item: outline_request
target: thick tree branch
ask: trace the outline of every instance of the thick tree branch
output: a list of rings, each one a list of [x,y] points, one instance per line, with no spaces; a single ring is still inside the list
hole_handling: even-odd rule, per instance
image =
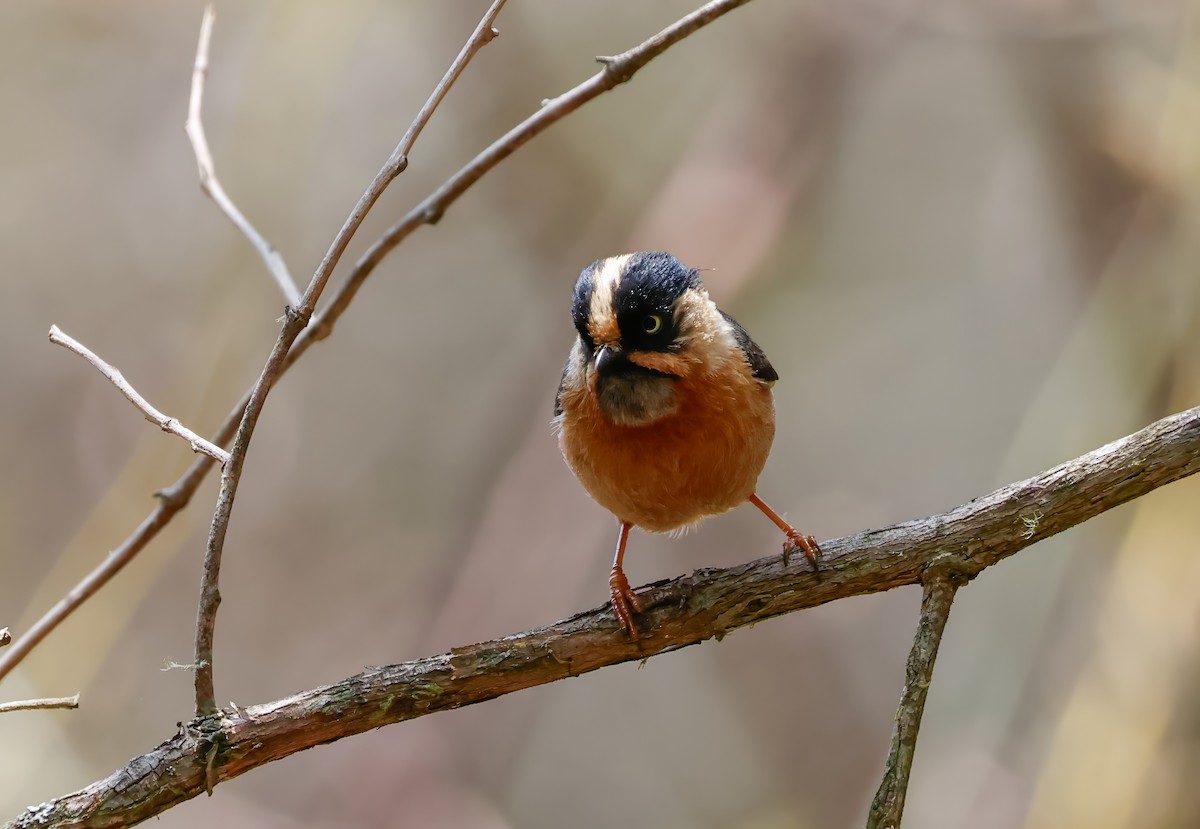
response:
[[[229,455],[225,450],[200,436],[180,423],[177,419],[167,416],[156,409],[139,393],[129,384],[120,371],[103,360],[85,346],[60,330],[56,325],[52,325],[49,331],[49,340],[82,357],[99,371],[140,411],[147,420],[157,425],[164,431],[175,435],[187,441],[194,452],[205,454],[222,463],[228,461]]]
[[[214,161],[207,141],[202,118],[202,103],[208,68],[208,57],[215,12],[212,5],[207,5],[204,11],[193,69],[191,90],[185,131],[193,147],[201,188],[253,246],[263,260],[289,306],[295,307],[299,300],[299,291],[279,251],[262,236],[226,193],[216,175]]]
[[[941,570],[931,565],[925,578],[919,622],[907,663],[905,683],[897,713],[892,742],[881,783],[873,800],[867,823],[867,829],[898,829],[902,817],[917,739],[939,646],[954,598],[962,579],[954,570]]]
[[[608,58],[605,71],[551,101],[466,165],[375,244],[367,254],[357,262],[328,305],[295,340],[278,372],[281,377],[314,343],[326,338],[374,268],[399,241],[398,232],[409,233],[421,222],[409,226],[414,217],[425,217],[431,206],[439,216],[453,200],[517,148],[604,90],[613,88],[673,44],[749,0],[720,0],[710,3],[616,59]],[[0,681],[66,618],[124,568],[187,504],[213,466],[213,460],[202,456],[177,481],[159,492],[160,502],[135,531],[15,642],[12,648],[0,658]],[[219,447],[230,443],[249,406],[252,390],[244,394],[210,440]],[[597,78],[607,78],[607,86],[599,88]]]
[[[296,752],[386,725],[491,699],[512,692],[685,647],[776,616],[847,597],[887,590],[951,573],[964,580],[1039,541],[1200,469],[1200,407],[1161,420],[1133,435],[941,514],[822,543],[827,562],[818,574],[799,561],[786,567],[779,555],[724,569],[708,569],[643,588],[645,633],[634,643],[619,630],[607,605],[544,628],[454,650],[449,653],[367,671],[339,682],[267,704],[218,713],[194,722],[155,749],[86,789],[29,809],[5,827],[115,827],[132,825],[205,791],[207,782],[227,780]]]

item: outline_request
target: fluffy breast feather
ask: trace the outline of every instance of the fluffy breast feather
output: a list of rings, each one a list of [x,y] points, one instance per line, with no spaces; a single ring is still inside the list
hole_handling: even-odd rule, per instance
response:
[[[642,426],[620,426],[604,415],[589,387],[583,357],[577,348],[568,364],[559,397],[560,443],[565,459],[592,497],[620,519],[654,532],[674,531],[743,503],[753,493],[774,437],[774,408],[769,384],[753,376],[737,349],[726,358],[688,373],[676,381],[677,413]]]

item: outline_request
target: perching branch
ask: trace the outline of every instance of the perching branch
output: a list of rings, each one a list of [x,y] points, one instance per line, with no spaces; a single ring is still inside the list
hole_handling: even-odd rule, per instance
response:
[[[216,614],[220,603],[219,572],[226,534],[248,447],[267,396],[276,381],[286,368],[285,361],[296,339],[308,324],[317,302],[342,254],[369,211],[387,187],[407,166],[407,153],[435,108],[469,59],[496,36],[492,24],[506,0],[494,0],[447,73],[385,164],[360,198],[334,240],[297,305],[288,307],[280,334],[252,391],[234,436],[230,459],[222,469],[221,482],[205,552],[198,611],[195,651],[195,695],[197,716],[211,714],[216,710],[213,680],[213,648]]]
[[[542,108],[480,154],[433,193],[378,242],[356,264],[325,310],[313,317],[310,325],[296,338],[279,371],[281,377],[313,344],[327,337],[368,276],[390,250],[399,243],[398,232],[403,227],[405,236],[416,228],[411,217],[431,211],[438,216],[469,187],[520,146],[587,101],[620,83],[670,46],[748,0],[719,0],[709,3],[638,46],[609,61],[603,72],[544,104]],[[130,562],[187,504],[210,470],[214,461],[202,456],[175,483],[159,491],[160,502],[135,531],[15,642],[12,648],[0,658],[0,681],[64,620]],[[211,438],[214,444],[227,445],[237,430],[257,386],[240,399]],[[608,86],[598,87],[597,78],[608,78]],[[622,78],[615,74],[624,68],[627,74]],[[327,262],[335,251],[332,247]]]
[[[262,705],[220,712],[190,724],[154,750],[87,788],[26,811],[4,827],[127,827],[204,792],[207,783],[224,781],[299,751],[393,723],[489,700],[512,692],[685,647],[776,616],[841,599],[953,575],[966,580],[1026,547],[1169,483],[1200,471],[1200,406],[1162,420],[1097,450],[941,514],[822,543],[826,558],[821,572],[813,574],[802,560],[785,567],[779,555],[724,569],[705,569],[642,589],[644,634],[634,643],[619,629],[607,605],[543,628],[453,650],[449,653],[367,671],[337,683]],[[949,596],[928,596],[922,608],[948,601]],[[934,612],[922,614],[933,624]]]
[[[873,800],[867,823],[867,829],[898,829],[901,821],[918,735],[938,650],[954,597],[962,580],[954,571],[936,572],[936,567],[930,567],[924,583],[919,623],[907,662],[905,683],[897,713],[895,727],[882,781]]]
[[[0,703],[0,714],[16,711],[44,709],[77,709],[79,705],[79,693],[70,697],[33,699]]]
[[[279,251],[264,238],[238,208],[226,193],[216,175],[215,167],[204,129],[201,112],[204,89],[208,68],[208,54],[215,14],[213,6],[208,4],[204,11],[193,70],[191,90],[185,131],[191,143],[197,164],[201,188],[230,220],[256,250],[284,295],[287,305],[294,308],[299,300],[299,291]]]
[[[146,419],[157,425],[164,431],[175,435],[187,441],[194,452],[205,454],[224,464],[229,458],[229,453],[184,426],[176,419],[163,414],[148,403],[125,379],[120,371],[100,358],[86,347],[59,329],[56,325],[52,325],[49,331],[49,340],[81,356],[98,370],[140,411]]]

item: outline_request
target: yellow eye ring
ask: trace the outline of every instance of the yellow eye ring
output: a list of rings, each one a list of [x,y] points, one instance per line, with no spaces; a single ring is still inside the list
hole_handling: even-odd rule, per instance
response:
[[[659,333],[663,327],[663,320],[661,316],[656,314],[652,314],[645,317],[642,322],[642,326],[645,333],[653,335]]]

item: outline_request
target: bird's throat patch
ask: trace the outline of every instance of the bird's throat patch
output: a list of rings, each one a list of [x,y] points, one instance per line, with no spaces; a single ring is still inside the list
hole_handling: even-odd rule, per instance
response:
[[[602,413],[615,424],[625,426],[637,426],[648,425],[678,412],[679,404],[675,378],[649,373],[637,373],[595,377],[595,396]]]

